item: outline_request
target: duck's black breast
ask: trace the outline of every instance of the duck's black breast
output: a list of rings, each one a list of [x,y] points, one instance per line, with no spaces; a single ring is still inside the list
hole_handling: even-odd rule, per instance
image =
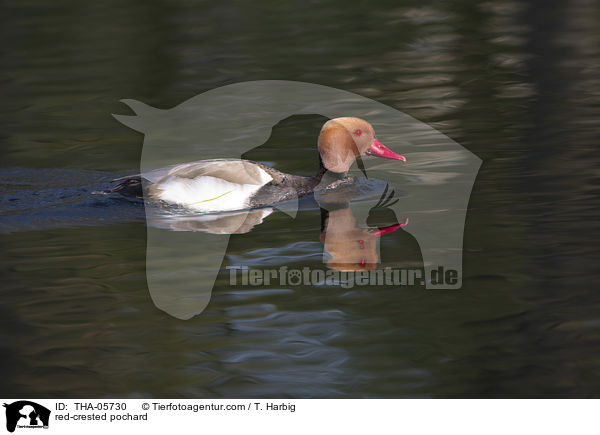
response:
[[[281,202],[292,200],[312,193],[320,181],[320,177],[316,176],[312,177],[287,174],[267,166],[260,164],[261,168],[265,170],[274,179],[263,186],[250,198],[249,203],[250,207],[261,207]]]
[[[327,185],[331,182],[335,184],[343,180],[351,180],[344,174],[338,174],[326,171],[322,169],[314,176],[303,176],[287,174],[267,166],[258,164],[274,179],[263,186],[250,198],[249,203],[250,207],[261,207],[277,203],[297,199],[312,194],[324,179],[324,175],[327,174]]]

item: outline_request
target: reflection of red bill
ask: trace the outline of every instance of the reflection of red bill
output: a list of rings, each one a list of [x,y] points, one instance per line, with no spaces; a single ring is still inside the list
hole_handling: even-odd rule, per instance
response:
[[[395,153],[381,143],[378,139],[374,138],[374,139],[370,147],[367,151],[366,154],[378,157],[400,160],[406,162],[406,158],[403,156]]]
[[[379,237],[385,234],[391,233],[402,227],[407,225],[408,223],[408,218],[406,218],[406,220],[402,223],[400,223],[393,225],[380,229],[373,231],[371,231],[372,234]]]

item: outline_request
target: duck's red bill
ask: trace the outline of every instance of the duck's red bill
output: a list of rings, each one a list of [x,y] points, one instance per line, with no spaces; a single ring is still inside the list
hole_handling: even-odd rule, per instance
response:
[[[395,153],[382,144],[379,140],[375,138],[369,149],[367,150],[367,154],[378,157],[400,160],[406,162],[406,158],[403,156]]]

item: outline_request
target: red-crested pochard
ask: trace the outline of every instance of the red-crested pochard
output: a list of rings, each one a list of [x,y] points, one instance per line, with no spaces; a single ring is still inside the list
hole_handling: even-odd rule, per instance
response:
[[[370,123],[360,118],[344,117],[330,120],[323,125],[318,140],[320,168],[316,175],[311,177],[286,174],[260,163],[238,159],[220,159],[204,160],[158,169],[139,175],[113,180],[121,183],[109,192],[143,198],[142,179],[146,181],[146,199],[184,207],[198,212],[217,212],[262,207],[310,194],[322,182],[324,175],[328,173],[327,184],[319,187],[326,188],[346,177],[346,173],[357,158],[366,155],[405,161],[404,157],[393,152],[376,139],[374,130]]]

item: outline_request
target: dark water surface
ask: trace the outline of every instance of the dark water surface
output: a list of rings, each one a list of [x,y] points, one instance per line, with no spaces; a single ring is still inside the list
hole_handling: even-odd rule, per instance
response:
[[[598,142],[600,134],[600,3],[592,0],[540,1],[402,1],[373,6],[370,2],[307,4],[303,2],[194,3],[185,1],[153,2],[39,2],[27,0],[4,2],[0,9],[2,23],[0,120],[2,156],[0,167],[1,366],[0,396],[11,397],[596,397],[600,396],[600,319],[598,233]],[[464,285],[460,291],[435,291],[413,288],[230,287],[226,273],[217,280],[207,311],[185,322],[156,309],[147,290],[145,270],[146,230],[143,205],[89,195],[113,178],[138,170],[143,137],[115,122],[110,113],[130,113],[118,100],[130,97],[166,109],[209,89],[241,81],[266,79],[298,80],[335,87],[372,98],[428,123],[483,159],[470,202],[465,232]],[[319,209],[307,205],[294,219],[276,212],[248,234],[232,235],[224,265],[243,261],[251,265],[322,266]],[[246,157],[271,162],[284,171],[309,173],[314,169],[319,117],[296,117],[282,123],[265,146],[250,152]],[[419,247],[408,232],[398,231],[382,239],[382,259],[398,256],[420,264]],[[286,152],[269,153],[270,146],[285,147]]]

